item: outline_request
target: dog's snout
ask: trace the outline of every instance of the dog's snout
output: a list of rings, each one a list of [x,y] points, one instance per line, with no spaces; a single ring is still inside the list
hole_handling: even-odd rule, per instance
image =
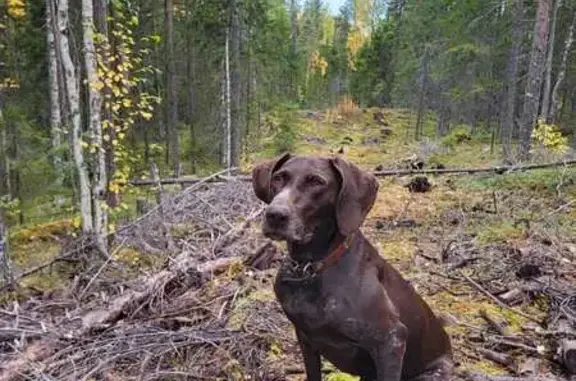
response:
[[[282,228],[286,226],[288,222],[289,218],[289,210],[286,208],[275,206],[274,207],[270,207],[266,210],[265,217],[267,221],[270,226],[276,228]]]

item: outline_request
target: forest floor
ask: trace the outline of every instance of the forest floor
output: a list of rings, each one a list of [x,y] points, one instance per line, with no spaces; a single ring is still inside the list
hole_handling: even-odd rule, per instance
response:
[[[220,379],[225,380],[305,380],[292,329],[274,299],[271,284],[285,248],[260,236],[259,217],[263,206],[254,196],[249,182],[230,181],[222,183],[198,183],[184,190],[168,189],[161,205],[118,225],[114,238],[114,250],[110,258],[95,261],[72,236],[74,229],[70,221],[55,221],[14,231],[11,236],[17,276],[46,262],[58,261],[19,280],[19,288],[0,293],[0,379],[133,380]],[[497,379],[498,375],[567,379],[562,351],[576,336],[576,170],[565,167],[501,175],[493,174],[428,176],[433,187],[426,193],[412,193],[407,189],[408,177],[382,177],[378,199],[362,229],[381,254],[407,278],[438,314],[450,322],[448,328],[454,347],[458,376],[464,379]],[[326,112],[300,112],[294,123],[294,149],[295,153],[338,154],[368,170],[404,168],[420,158],[426,167],[466,168],[499,165],[499,152],[491,152],[489,137],[452,134],[444,139],[413,143],[410,134],[411,115],[401,110],[365,110],[343,115],[333,110]],[[275,155],[275,141],[273,135],[252,146],[244,171],[257,161]],[[355,380],[325,364],[327,380]],[[271,133],[279,121],[269,118]],[[153,197],[154,191],[146,190],[139,195]],[[434,127],[429,121],[424,132]]]

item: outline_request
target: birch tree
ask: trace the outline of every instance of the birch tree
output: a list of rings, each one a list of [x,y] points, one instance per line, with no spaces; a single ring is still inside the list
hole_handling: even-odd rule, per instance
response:
[[[56,29],[55,24],[55,9],[53,0],[46,0],[46,30],[48,53],[49,84],[50,120],[50,127],[53,153],[52,157],[54,170],[56,174],[56,179],[57,185],[61,185],[63,180],[62,161],[58,151],[61,145],[62,116],[60,107],[61,103],[60,84],[56,40],[55,33]]]
[[[84,156],[82,136],[82,123],[80,109],[80,102],[79,81],[77,72],[71,54],[68,36],[70,32],[69,27],[69,5],[68,0],[58,0],[57,25],[57,37],[59,47],[58,51],[63,68],[64,84],[67,102],[66,117],[66,121],[71,125],[70,136],[71,134],[70,142],[77,178],[80,196],[80,207],[82,227],[82,232],[91,234],[94,231],[93,226],[91,193],[89,177]],[[52,0],[53,4],[56,4],[56,0]]]
[[[562,58],[556,82],[552,91],[551,99],[550,114],[549,118],[551,123],[555,123],[559,115],[561,106],[560,97],[560,90],[566,77],[566,73],[572,45],[574,40],[574,30],[576,22],[576,11],[574,11],[571,23],[569,27],[564,46]]]
[[[173,0],[165,0],[165,51],[166,73],[166,116],[168,144],[167,143],[170,158],[173,168],[174,176],[177,177],[180,171],[180,164],[179,141],[177,125],[178,119],[178,108],[176,82],[176,72],[174,52],[174,7]]]
[[[103,142],[101,112],[102,106],[102,101],[97,70],[98,66],[94,41],[94,13],[92,0],[82,0],[82,17],[84,52],[84,60],[88,85],[88,103],[89,129],[91,141],[90,151],[93,155],[92,159],[93,167],[93,175],[91,184],[92,192],[92,220],[96,243],[98,250],[103,254],[107,255],[107,213],[104,208],[107,182],[106,177],[106,157]]]

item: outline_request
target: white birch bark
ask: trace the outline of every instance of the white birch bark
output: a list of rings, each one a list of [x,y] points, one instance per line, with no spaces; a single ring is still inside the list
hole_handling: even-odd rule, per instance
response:
[[[228,29],[226,33],[225,50],[225,60],[226,92],[226,138],[227,136],[226,145],[226,165],[228,170],[230,170],[232,163],[232,137],[231,114],[231,91],[230,74],[229,33]]]
[[[568,60],[570,56],[571,52],[571,48],[574,40],[574,30],[576,22],[576,13],[575,11],[569,28],[567,37],[566,37],[562,59],[559,70],[558,76],[556,82],[552,91],[550,113],[550,122],[555,123],[558,117],[560,110],[561,106],[560,97],[560,89],[565,79],[566,75]]]
[[[82,141],[82,128],[80,108],[79,82],[75,67],[71,56],[68,38],[69,30],[69,7],[68,0],[59,0],[58,5],[58,38],[60,47],[59,51],[64,70],[64,83],[67,97],[69,122],[71,126],[70,137],[71,150],[78,178],[79,191],[80,195],[80,209],[82,221],[82,231],[85,233],[93,233],[91,193],[89,179],[83,152]]]
[[[63,179],[62,160],[57,150],[61,147],[61,140],[62,116],[60,106],[61,105],[58,66],[58,61],[56,48],[55,27],[55,19],[53,16],[54,5],[53,0],[46,0],[46,36],[47,34],[49,77],[50,118],[52,149],[55,151],[52,158],[54,170],[56,174],[56,180],[58,185],[62,185]]]
[[[100,91],[96,86],[99,81],[97,70],[97,60],[96,51],[94,43],[94,13],[92,0],[82,0],[82,17],[84,52],[84,57],[86,73],[88,82],[89,114],[89,131],[93,150],[95,150],[93,160],[94,166],[92,184],[92,219],[97,248],[102,254],[107,255],[107,213],[104,208],[107,179],[106,181],[106,162],[105,151],[103,146],[101,112],[102,106],[102,99]]]

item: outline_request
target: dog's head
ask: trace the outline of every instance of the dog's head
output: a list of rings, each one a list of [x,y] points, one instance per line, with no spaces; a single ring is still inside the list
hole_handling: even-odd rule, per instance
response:
[[[285,154],[270,161],[257,165],[252,172],[253,187],[257,197],[268,204],[264,215],[263,232],[269,238],[303,244],[309,242],[321,228],[336,227],[343,236],[348,236],[360,227],[374,203],[378,189],[378,182],[374,176],[339,157],[330,158],[303,156],[295,156]]]

